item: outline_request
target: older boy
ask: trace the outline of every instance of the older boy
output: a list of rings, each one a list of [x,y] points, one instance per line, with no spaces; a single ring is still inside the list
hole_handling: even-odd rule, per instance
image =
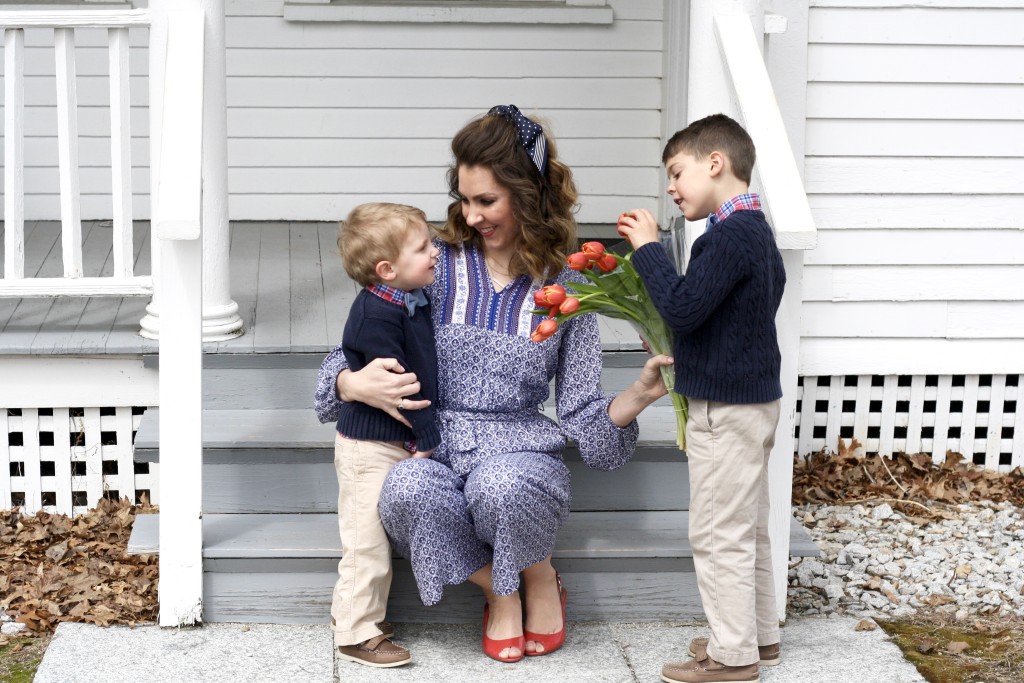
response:
[[[740,124],[720,113],[695,122],[670,138],[662,156],[670,182],[667,190],[690,222],[707,218],[707,229],[694,243],[686,275],[678,276],[664,249],[657,242],[657,223],[649,211],[640,208],[620,217],[619,229],[636,250],[632,260],[659,311],[675,334],[675,390],[689,398],[687,436],[691,497],[689,534],[701,598],[711,630],[710,638],[696,638],[690,645],[691,661],[665,664],[661,679],[670,683],[759,681],[759,664],[778,664],[780,640],[768,528],[769,511],[767,465],[779,416],[781,394],[780,356],[774,319],[783,294],[785,274],[782,258],[757,196],[748,191],[755,155],[753,142]]]
[[[412,661],[409,650],[392,642],[393,629],[384,620],[391,583],[391,548],[378,513],[378,502],[384,478],[396,463],[408,457],[428,457],[441,441],[431,408],[401,411],[411,428],[378,409],[356,402],[344,403],[336,426],[335,465],[339,483],[339,523],[343,552],[332,602],[332,626],[338,658],[374,667],[396,667]],[[429,304],[421,288],[433,282],[437,255],[423,212],[407,205],[375,203],[357,206],[340,225],[338,245],[347,274],[363,287],[354,300],[344,330],[342,348],[350,369],[358,370],[377,358],[394,358],[407,370],[415,373],[421,384],[421,393],[407,399],[436,401],[437,360]]]

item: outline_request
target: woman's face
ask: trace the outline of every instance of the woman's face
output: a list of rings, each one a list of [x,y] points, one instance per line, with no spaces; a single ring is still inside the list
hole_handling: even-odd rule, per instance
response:
[[[518,232],[511,205],[511,192],[497,182],[491,170],[483,166],[460,166],[458,170],[459,190],[461,197],[462,213],[467,224],[481,235],[485,250],[492,253],[506,251],[515,248]]]

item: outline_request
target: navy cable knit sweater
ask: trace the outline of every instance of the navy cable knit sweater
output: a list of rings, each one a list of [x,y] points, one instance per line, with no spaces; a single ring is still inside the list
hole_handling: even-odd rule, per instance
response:
[[[395,358],[408,371],[414,372],[421,385],[421,393],[407,397],[411,400],[430,399],[432,406],[419,410],[401,410],[402,415],[413,425],[412,431],[383,411],[359,402],[342,402],[337,430],[349,438],[390,441],[408,441],[415,439],[417,451],[431,451],[441,443],[441,436],[434,417],[434,407],[437,402],[437,356],[429,305],[421,307],[410,317],[404,305],[396,305],[363,288],[354,300],[344,329],[342,349],[349,368],[356,372],[376,358]]]
[[[690,262],[685,275],[679,276],[660,242],[647,244],[635,251],[632,261],[643,280],[655,306],[674,334],[675,391],[688,397],[738,404],[763,403],[781,398],[780,368],[781,360],[774,317],[780,305],[786,278],[782,257],[763,211],[739,209],[694,241]]]

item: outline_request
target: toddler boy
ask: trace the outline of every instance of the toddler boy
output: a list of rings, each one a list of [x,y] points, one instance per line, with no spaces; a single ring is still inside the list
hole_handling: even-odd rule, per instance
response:
[[[769,510],[767,465],[779,417],[781,391],[779,350],[774,319],[786,284],[783,261],[757,195],[748,192],[756,152],[749,134],[732,118],[719,114],[700,119],[672,136],[662,155],[670,183],[667,190],[690,222],[707,218],[706,232],[695,240],[685,275],[679,275],[657,239],[657,224],[651,212],[639,208],[619,217],[619,230],[635,248],[634,263],[660,313],[674,333],[675,390],[688,398],[687,447],[691,494],[689,535],[701,599],[712,635],[690,642],[691,661],[665,664],[661,679],[670,683],[759,681],[759,664],[778,664],[780,639],[768,527]]]
[[[339,658],[374,667],[398,667],[411,661],[409,650],[392,642],[393,628],[384,620],[392,577],[390,545],[378,514],[378,502],[384,478],[396,463],[408,457],[429,457],[441,440],[431,407],[418,410],[403,410],[404,399],[397,405],[412,429],[381,410],[354,401],[342,404],[335,443],[335,464],[339,485],[339,523],[343,552],[332,602],[332,628]],[[408,398],[436,402],[437,359],[429,303],[421,288],[433,282],[438,250],[434,247],[424,213],[413,207],[395,204],[374,203],[357,206],[340,225],[338,243],[345,270],[354,281],[363,286],[353,302],[343,333],[342,349],[350,370],[358,371],[376,358],[394,358],[407,370],[415,373],[421,384],[421,393]]]

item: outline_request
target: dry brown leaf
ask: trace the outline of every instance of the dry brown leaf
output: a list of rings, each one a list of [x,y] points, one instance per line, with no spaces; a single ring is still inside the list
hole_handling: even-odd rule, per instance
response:
[[[927,454],[899,454],[883,459],[873,455],[859,456],[853,451],[861,445],[852,440],[849,446],[841,439],[837,454],[818,453],[804,458],[797,457],[794,466],[793,504],[846,502],[882,498],[905,512],[911,512],[918,518],[942,518],[950,513],[932,504],[927,514],[906,504],[913,503],[927,504],[937,502],[947,504],[986,501],[1001,502],[1005,501],[1024,507],[1024,470],[1019,467],[1007,473],[995,472],[974,464],[959,454],[949,452],[941,465],[936,465]]]
[[[961,654],[970,648],[967,642],[961,641],[952,641],[947,644],[946,649],[949,653],[956,655]]]
[[[922,601],[932,607],[937,607],[953,603],[957,600],[952,596],[940,594],[931,594]]]
[[[856,624],[855,629],[857,631],[871,631],[876,630],[877,626],[874,622],[869,619],[862,619]]]
[[[157,612],[157,556],[126,556],[125,550],[135,516],[141,510],[127,501],[104,500],[93,510],[74,518],[42,512],[26,516],[17,509],[0,511],[0,607],[34,632],[50,631],[61,621],[84,621],[103,624],[154,622]]]

